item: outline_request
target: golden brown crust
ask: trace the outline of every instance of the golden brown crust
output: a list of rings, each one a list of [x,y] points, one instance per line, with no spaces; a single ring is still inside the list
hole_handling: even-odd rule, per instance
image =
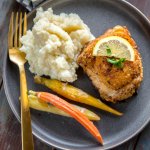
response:
[[[84,70],[90,78],[95,86],[99,91],[102,98],[108,101],[114,102],[116,101],[120,101],[129,97],[133,95],[133,94],[139,86],[143,78],[143,71],[141,59],[139,52],[138,54],[137,46],[134,40],[132,39],[128,30],[126,27],[118,26],[117,26],[112,29],[107,30],[103,35],[90,42],[84,49],[77,59],[78,63]],[[125,61],[122,69],[116,67],[107,62],[107,58],[105,57],[100,57],[102,56],[96,57],[92,56],[93,47],[94,47],[99,40],[109,36],[119,36],[129,41],[129,42],[132,46],[134,48],[135,56],[135,61],[133,62]]]

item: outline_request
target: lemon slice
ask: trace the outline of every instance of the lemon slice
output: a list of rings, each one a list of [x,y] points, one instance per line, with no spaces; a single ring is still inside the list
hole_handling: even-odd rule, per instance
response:
[[[102,39],[98,41],[93,50],[93,56],[104,56],[113,57],[111,56],[118,58],[125,58],[125,59],[130,61],[134,61],[135,57],[134,53],[134,49],[133,48],[128,41],[123,38],[116,36],[109,36],[111,37],[107,37]]]

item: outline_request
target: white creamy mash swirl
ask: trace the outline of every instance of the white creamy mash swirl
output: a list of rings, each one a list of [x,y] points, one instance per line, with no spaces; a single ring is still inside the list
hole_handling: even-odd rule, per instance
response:
[[[38,75],[45,75],[49,76],[53,79],[57,79],[63,81],[72,82],[77,79],[76,70],[78,66],[76,62],[77,56],[83,47],[87,42],[95,38],[91,33],[89,28],[84,23],[77,14],[68,14],[62,13],[58,15],[53,14],[53,10],[50,8],[44,12],[42,8],[38,8],[36,16],[34,19],[34,25],[32,30],[27,31],[27,34],[20,39],[23,45],[20,50],[26,53],[26,58],[30,66],[30,71]]]

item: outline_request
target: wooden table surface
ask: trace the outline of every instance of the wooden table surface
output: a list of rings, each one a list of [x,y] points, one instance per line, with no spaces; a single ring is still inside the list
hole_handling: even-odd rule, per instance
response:
[[[25,11],[25,9],[18,4],[15,0],[0,0],[0,150],[21,150],[21,135],[20,124],[15,117],[10,108],[7,101],[4,90],[3,86],[2,75],[3,55],[5,50],[7,49],[7,38],[8,26],[10,15],[12,11],[22,10]],[[114,150],[150,150],[150,122],[145,129],[135,137],[133,138],[129,141],[120,146],[113,149]],[[150,0],[127,0],[134,5],[139,9],[148,17],[150,17]],[[52,150],[52,148],[43,143],[35,137],[34,136],[35,150]]]

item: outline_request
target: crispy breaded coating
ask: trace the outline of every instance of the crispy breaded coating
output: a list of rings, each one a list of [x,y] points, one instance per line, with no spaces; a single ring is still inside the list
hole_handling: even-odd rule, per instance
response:
[[[131,37],[130,33],[126,27],[123,27],[118,25],[113,28],[106,31],[103,35],[99,37],[87,44],[79,56],[77,61],[78,63],[84,70],[92,81],[94,85],[99,91],[101,98],[105,99],[106,101],[117,102],[115,101],[120,101],[132,96],[138,88],[143,78],[143,71],[141,59],[137,46],[135,42]],[[133,62],[129,61],[125,61],[123,67],[124,68],[118,68],[111,64],[107,62],[107,57],[103,56],[92,56],[93,50],[94,47],[99,40],[109,36],[117,36],[121,37],[125,39],[130,43],[134,50],[135,55],[135,59]]]

